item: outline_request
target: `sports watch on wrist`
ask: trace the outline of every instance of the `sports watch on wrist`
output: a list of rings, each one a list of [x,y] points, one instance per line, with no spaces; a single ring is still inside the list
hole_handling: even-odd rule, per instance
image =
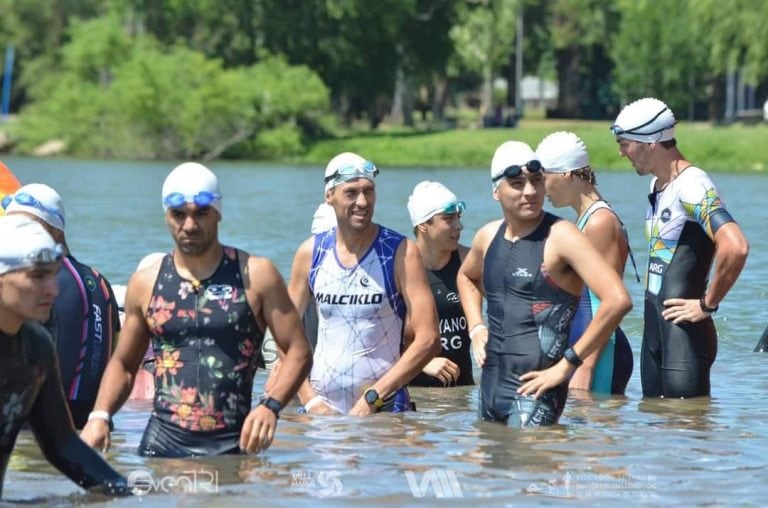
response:
[[[275,414],[276,418],[279,418],[279,414],[282,409],[282,404],[277,400],[273,398],[266,395],[263,395],[258,401],[257,405],[263,405],[269,409]]]
[[[577,368],[581,366],[584,361],[580,358],[572,347],[568,347],[563,353],[563,357],[572,365]]]
[[[702,311],[709,314],[715,313],[719,308],[719,304],[714,306],[715,307],[709,307],[705,302],[706,293],[704,294],[703,294],[699,301],[699,304]]]
[[[364,392],[364,398],[367,403],[374,406],[377,412],[379,411],[384,404],[384,400],[380,397],[377,391],[373,388],[370,388]]]

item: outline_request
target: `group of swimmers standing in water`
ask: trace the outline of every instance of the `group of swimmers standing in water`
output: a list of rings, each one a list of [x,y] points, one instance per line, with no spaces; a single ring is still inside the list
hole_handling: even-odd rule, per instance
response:
[[[145,264],[133,274],[126,289],[122,330],[84,418],[67,405],[59,372],[65,371],[61,329],[57,331],[59,357],[44,325],[52,308],[84,329],[77,351],[112,351],[111,337],[119,328],[113,291],[97,272],[68,261],[60,197],[46,185],[28,184],[2,202],[7,216],[0,218],[0,362],[7,366],[0,401],[0,483],[21,425],[28,421],[49,461],[83,487],[99,486],[115,494],[129,493],[127,483],[92,449],[109,447],[111,418],[131,395],[142,397],[153,391],[153,409],[138,449],[141,456],[180,457],[263,451],[272,443],[281,411],[296,396],[305,413],[363,415],[414,410],[408,386],[448,387],[474,384],[472,358],[481,368],[479,418],[521,428],[558,423],[570,389],[623,394],[633,368],[633,353],[619,323],[633,305],[621,278],[628,258],[634,262],[624,224],[598,190],[585,145],[573,132],[556,132],[544,138],[535,150],[523,142],[507,141],[496,149],[491,162],[492,197],[501,205],[502,218],[480,227],[469,247],[459,244],[465,203],[442,183],[425,181],[415,186],[407,205],[416,241],[373,221],[378,167],[359,155],[345,151],[327,163],[324,180],[325,203],[318,209],[311,236],[297,249],[287,286],[271,261],[218,242],[223,200],[217,177],[200,163],[181,163],[166,177],[161,194],[165,219],[176,249]],[[717,340],[711,317],[743,269],[749,246],[706,173],[686,160],[676,146],[674,115],[662,101],[647,97],[625,106],[611,127],[621,154],[629,159],[639,175],[652,174],[645,230],[650,243],[640,370],[644,397],[708,396]],[[268,330],[279,357],[256,405],[251,400],[254,375],[263,360],[263,343]],[[57,294],[79,287],[91,333],[86,333],[73,304],[59,312]],[[579,217],[575,225],[543,210],[545,196],[557,207],[571,206]],[[152,377],[154,390],[137,390],[137,380]],[[84,376],[88,361],[77,363],[75,377]],[[63,388],[74,394],[77,383],[69,379]],[[61,279],[66,269],[75,283]]]

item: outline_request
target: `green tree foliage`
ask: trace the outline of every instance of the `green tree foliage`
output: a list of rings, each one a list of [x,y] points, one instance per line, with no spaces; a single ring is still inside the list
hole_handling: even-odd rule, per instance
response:
[[[698,0],[623,0],[618,3],[621,15],[619,30],[612,39],[611,54],[615,64],[614,76],[615,80],[614,89],[624,102],[647,96],[658,96],[679,113],[690,110],[693,101],[707,99],[707,86],[710,78],[706,64],[711,45],[715,43],[715,38],[704,36],[705,28],[692,12],[697,8]]]
[[[219,156],[234,146],[243,154],[260,150],[259,133],[266,129],[279,129],[283,134],[279,143],[267,137],[268,151],[283,150],[278,155],[303,151],[302,140],[295,123],[298,117],[328,107],[328,92],[318,76],[305,67],[291,66],[279,58],[268,58],[252,66],[225,69],[221,60],[206,58],[203,54],[178,45],[165,48],[148,34],[128,39],[117,17],[104,17],[76,24],[72,31],[72,42],[64,47],[61,71],[48,76],[32,89],[34,102],[24,113],[20,127],[24,149],[52,138],[64,139],[71,152],[88,156],[108,156],[138,158],[209,158]]]

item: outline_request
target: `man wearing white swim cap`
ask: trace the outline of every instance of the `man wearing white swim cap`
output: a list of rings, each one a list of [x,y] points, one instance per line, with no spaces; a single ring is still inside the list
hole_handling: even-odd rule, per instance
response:
[[[740,228],[729,213],[708,175],[686,159],[679,149],[674,134],[675,118],[668,106],[656,98],[643,98],[627,105],[620,113],[611,129],[619,146],[620,156],[628,158],[639,175],[653,175],[648,196],[650,204],[646,214],[646,235],[649,241],[649,259],[646,282],[644,332],[641,356],[641,374],[643,395],[647,397],[692,397],[710,395],[710,370],[716,356],[717,338],[712,316],[740,274],[747,257],[749,245]],[[707,284],[713,262],[715,267],[711,282]]]
[[[301,401],[309,413],[364,415],[381,411],[392,412],[408,411],[412,408],[406,385],[439,350],[435,305],[429,288],[419,252],[415,245],[400,234],[373,222],[374,205],[376,200],[375,179],[379,171],[373,163],[355,153],[345,152],[334,157],[325,168],[325,200],[334,210],[337,226],[308,238],[298,249],[293,262],[289,288],[292,300],[299,313],[303,313],[313,296],[318,313],[318,335],[311,374],[298,393]],[[401,354],[404,322],[407,312],[409,316],[414,338],[410,346]]]
[[[3,203],[9,216],[20,214],[36,220],[63,249],[63,257],[57,276],[59,290],[50,319],[45,324],[55,339],[61,378],[75,426],[78,430],[85,425],[88,415],[93,408],[100,382],[120,330],[119,309],[110,283],[100,272],[76,259],[69,249],[65,232],[65,211],[62,198],[57,191],[45,184],[31,183],[21,187],[15,193],[4,198]]]
[[[261,451],[269,447],[273,439],[280,410],[294,395],[309,369],[311,358],[299,317],[292,305],[282,278],[272,261],[220,243],[218,236],[222,197],[217,178],[209,169],[199,163],[185,163],[176,167],[167,177],[162,187],[162,201],[167,225],[176,249],[148,267],[134,273],[128,283],[123,333],[102,381],[96,404],[81,435],[90,445],[105,448],[109,445],[108,419],[126,400],[151,339],[155,356],[155,390],[154,407],[139,447],[140,455],[160,457],[184,457]],[[266,326],[272,330],[275,340],[284,353],[282,367],[268,394],[264,394],[252,410],[253,379],[261,356],[259,352]]]
[[[58,293],[57,276],[62,249],[39,223],[28,217],[17,214],[0,217],[0,319],[0,371],[2,375],[0,394],[0,478],[0,498],[5,474],[19,432],[26,423],[30,426],[47,460],[73,481],[85,488],[99,487],[107,493],[124,495],[129,493],[127,481],[111,468],[102,458],[79,439],[73,426],[58,371],[56,354],[51,335],[40,323],[48,318]]]
[[[456,277],[459,268],[469,249],[459,243],[463,225],[460,218],[466,208],[465,203],[440,182],[422,181],[415,186],[408,200],[407,206],[418,248],[424,265],[438,312],[440,340],[442,348],[441,354],[432,359],[411,382],[410,386],[444,387],[474,385],[469,332],[456,285]]]
[[[631,306],[631,300],[620,278],[585,236],[572,224],[544,211],[545,181],[541,163],[529,145],[518,141],[508,141],[497,147],[491,162],[491,178],[494,199],[500,203],[503,218],[488,223],[477,232],[467,255],[458,272],[457,285],[470,332],[475,358],[483,370],[480,384],[479,413],[481,420],[498,422],[514,428],[553,425],[559,421],[568,396],[568,380],[584,358],[604,345]],[[585,283],[603,302],[592,321],[575,344],[569,347],[568,334],[581,291]],[[487,299],[487,325],[483,317],[483,297]]]

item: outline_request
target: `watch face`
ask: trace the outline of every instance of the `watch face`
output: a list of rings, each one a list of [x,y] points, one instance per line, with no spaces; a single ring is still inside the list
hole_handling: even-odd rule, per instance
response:
[[[364,397],[365,397],[365,401],[369,404],[375,404],[375,403],[379,398],[379,396],[375,389],[369,389],[369,390],[365,392]]]

